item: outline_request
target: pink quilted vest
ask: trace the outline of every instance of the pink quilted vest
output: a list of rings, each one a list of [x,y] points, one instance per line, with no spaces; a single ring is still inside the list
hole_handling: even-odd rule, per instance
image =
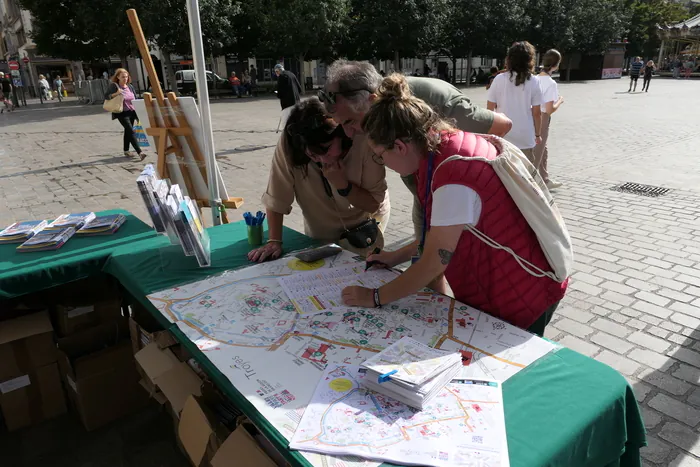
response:
[[[455,252],[445,272],[445,276],[458,300],[524,329],[532,325],[546,310],[564,296],[568,282],[559,283],[547,277],[534,277],[524,270],[509,253],[492,248],[469,232],[463,231]],[[446,135],[443,143],[434,157],[434,175],[426,211],[429,227],[432,208],[432,193],[442,186],[456,184],[469,187],[478,193],[482,202],[481,216],[475,228],[497,242],[513,250],[517,255],[544,270],[551,270],[535,234],[519,210],[494,170],[486,162],[457,160],[448,162],[436,170],[442,161],[453,155],[494,159],[498,154],[496,147],[480,136],[463,132]],[[417,173],[419,197],[422,205],[426,206],[425,194],[428,171],[428,159],[424,158]]]

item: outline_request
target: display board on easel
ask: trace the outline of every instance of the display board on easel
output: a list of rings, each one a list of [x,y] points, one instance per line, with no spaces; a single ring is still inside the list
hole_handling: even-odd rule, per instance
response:
[[[171,179],[173,183],[179,184],[185,194],[196,201],[200,207],[210,206],[209,189],[207,182],[207,168],[203,152],[203,138],[200,114],[195,99],[190,97],[178,98],[175,93],[164,94],[150,54],[149,48],[135,10],[129,9],[127,13],[151,86],[152,93],[144,93],[144,99],[133,101],[138,115],[148,115],[148,127],[142,121],[146,134],[153,138],[157,154],[156,168],[161,177]],[[218,165],[214,164],[209,170],[214,170],[222,199],[222,209],[221,218],[224,223],[228,223],[228,217],[225,210],[229,208],[238,209],[243,203],[243,197],[230,197],[225,187]]]

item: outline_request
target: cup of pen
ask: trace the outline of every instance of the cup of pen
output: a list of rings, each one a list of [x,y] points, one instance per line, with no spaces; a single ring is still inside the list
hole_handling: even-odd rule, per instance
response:
[[[263,223],[266,216],[263,212],[259,211],[254,215],[250,212],[245,212],[243,216],[247,226],[247,232],[249,245],[257,247],[263,244]]]

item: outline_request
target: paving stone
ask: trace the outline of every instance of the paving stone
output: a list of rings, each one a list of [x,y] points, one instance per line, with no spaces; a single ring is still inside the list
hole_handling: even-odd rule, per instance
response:
[[[642,281],[651,281],[654,277],[653,275],[645,272],[640,271],[637,269],[632,268],[628,268],[621,271],[620,270],[620,274]],[[641,264],[636,261],[629,263],[637,266]]]
[[[677,277],[678,273],[674,271],[661,268],[654,266],[649,266],[643,271],[654,276],[659,276],[663,278],[669,279],[673,279]]]
[[[680,453],[674,460],[672,460],[668,467],[700,467],[700,460],[694,458],[684,453]]]
[[[612,312],[606,317],[611,320],[621,324],[625,324],[630,318],[620,313],[616,312]]]
[[[686,451],[695,456],[700,456],[700,442],[698,442],[698,435],[691,429],[679,423],[673,422],[665,423],[658,435],[660,438]]]
[[[593,276],[602,278],[601,283],[604,280],[610,281],[618,283],[622,283],[627,278],[620,274],[602,269],[597,269],[593,272]]]
[[[626,338],[631,342],[635,343],[642,347],[658,352],[662,352],[666,351],[670,347],[669,343],[663,340],[649,335],[643,332],[637,331]]]
[[[700,369],[696,368],[696,367],[681,363],[678,368],[678,369],[672,372],[673,376],[694,384],[700,384]]]
[[[600,284],[604,279],[593,275],[577,271],[573,277],[575,281],[582,281],[586,283],[594,286]]]
[[[653,369],[644,369],[636,376],[640,379],[645,382],[677,396],[681,396],[685,394],[693,387],[686,382],[673,376],[661,372]]]
[[[651,266],[654,266],[665,269],[670,269],[674,266],[672,263],[665,261],[660,260],[653,258],[645,258],[642,262]]]
[[[654,316],[662,319],[666,319],[670,316],[672,312],[666,308],[644,301],[640,300],[632,304],[632,308],[641,312],[650,314]]]
[[[641,300],[663,307],[667,305],[671,300],[665,297],[650,292],[644,291],[640,291],[635,294],[635,297]]]
[[[626,279],[626,285],[630,286],[645,292],[653,292],[659,289],[660,286],[651,282],[644,281],[633,278]],[[636,298],[641,298],[640,296]]]
[[[669,307],[673,310],[693,316],[700,316],[700,308],[694,305],[690,305],[683,303],[677,302],[673,302]]]
[[[578,290],[594,296],[600,295],[604,290],[599,287],[595,286],[582,281],[573,280],[570,287],[575,290]]]
[[[638,292],[635,288],[624,285],[618,282],[608,281],[603,282],[599,285],[605,289],[610,290],[619,294],[628,295]]]
[[[683,347],[676,347],[667,353],[667,355],[672,357],[683,362],[696,367],[700,367],[700,353],[691,350]]]
[[[639,364],[618,354],[605,350],[599,354],[594,358],[597,360],[608,365],[624,375],[631,376],[640,368]]]
[[[622,306],[630,306],[636,300],[632,297],[630,297],[611,290],[607,290],[599,296],[605,300],[611,301]]]
[[[653,436],[647,436],[647,446],[641,449],[640,453],[643,458],[651,462],[658,463],[663,463],[671,454],[673,447]]]
[[[653,276],[649,281],[659,285],[659,286],[677,291],[682,291],[688,285],[681,282],[663,277],[659,276]]]
[[[700,388],[695,388],[691,394],[688,397],[687,402],[695,406],[700,407]]]
[[[572,307],[568,306],[562,306],[557,308],[555,314],[564,316],[573,320],[577,321],[581,323],[587,323],[593,319],[595,315],[587,311]]]
[[[645,330],[646,333],[664,340],[666,340],[670,333],[670,332],[660,327],[655,326],[651,326]]]
[[[600,347],[570,335],[567,335],[562,339],[557,342],[562,345],[573,350],[589,357],[592,357],[600,351]]]
[[[663,415],[656,411],[649,408],[645,405],[640,406],[644,422],[645,428],[650,431],[663,421]]]
[[[675,333],[680,332],[683,328],[683,326],[667,321],[663,321],[660,325],[662,328]]]
[[[664,394],[660,393],[652,398],[648,404],[650,407],[664,414],[693,427],[700,423],[700,410],[694,408],[688,404],[679,401]]]
[[[675,360],[669,356],[662,355],[652,351],[644,349],[634,348],[628,355],[628,357],[653,369],[656,369],[665,372],[675,363]]]
[[[652,387],[634,378],[626,377],[628,382],[632,388],[636,399],[638,403],[642,403],[646,397],[653,389]]]
[[[635,346],[628,342],[603,332],[597,332],[590,337],[590,340],[594,343],[600,345],[616,352],[620,354],[624,354],[631,350]]]
[[[626,327],[604,318],[597,318],[596,320],[591,322],[590,325],[594,328],[606,332],[615,336],[623,338],[630,334],[631,330]]]
[[[670,316],[671,321],[688,327],[696,329],[700,327],[700,319],[681,313],[675,313]]]
[[[567,318],[562,318],[553,325],[558,329],[578,337],[584,338],[595,331],[594,329],[584,324],[571,320]]]
[[[634,318],[630,318],[626,323],[626,325],[632,328],[639,330],[644,330],[648,325],[648,324],[644,322]]]

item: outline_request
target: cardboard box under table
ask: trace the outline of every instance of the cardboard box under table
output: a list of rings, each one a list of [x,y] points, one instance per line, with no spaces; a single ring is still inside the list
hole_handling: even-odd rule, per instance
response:
[[[148,401],[148,396],[139,385],[139,376],[136,370],[126,318],[122,318],[58,340],[58,346],[60,355],[59,364],[69,397],[86,430],[93,430],[144,407]]]
[[[640,448],[646,444],[644,426],[633,391],[624,377],[610,367],[569,349],[564,348],[553,354],[549,354],[504,382],[503,394],[511,467],[530,467],[534,465],[564,465],[568,467],[608,466],[623,467],[637,467],[641,465]],[[208,228],[212,250],[212,267],[186,269],[176,256],[164,261],[160,249],[168,239],[156,239],[116,250],[105,266],[105,271],[118,279],[131,295],[136,298],[173,333],[175,337],[197,361],[210,378],[274,445],[294,467],[311,465],[299,453],[288,449],[288,441],[255,408],[235,386],[175,325],[168,322],[145,298],[150,293],[203,279],[208,276],[248,265],[246,255],[249,249],[245,222],[240,222]],[[284,234],[286,252],[307,247],[314,241],[285,227]],[[267,352],[265,358],[276,359],[275,352]],[[314,387],[318,381],[308,381]]]
[[[0,323],[0,404],[7,428],[13,430],[32,425],[66,412],[65,400],[56,362],[57,354],[53,338],[53,330],[47,311],[26,315]]]

